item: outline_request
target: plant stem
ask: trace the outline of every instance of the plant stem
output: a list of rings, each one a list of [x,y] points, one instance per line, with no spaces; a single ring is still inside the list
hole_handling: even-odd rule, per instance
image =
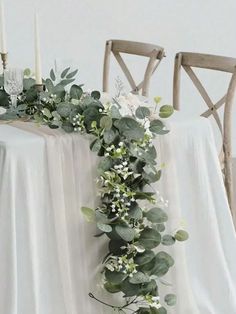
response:
[[[115,306],[107,303],[103,301],[98,299],[91,293],[89,293],[89,297],[96,300],[98,302],[115,310],[116,308],[119,311],[123,311],[124,313],[123,309],[127,309],[127,308],[130,305],[136,303],[135,300],[136,302],[137,297],[132,300],[132,301],[128,303],[123,306]],[[132,309],[128,309],[129,310],[130,310]]]

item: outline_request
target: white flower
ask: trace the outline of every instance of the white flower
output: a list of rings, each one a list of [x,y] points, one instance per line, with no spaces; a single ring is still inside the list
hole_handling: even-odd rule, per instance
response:
[[[0,115],[2,115],[6,113],[7,111],[4,107],[0,107]]]

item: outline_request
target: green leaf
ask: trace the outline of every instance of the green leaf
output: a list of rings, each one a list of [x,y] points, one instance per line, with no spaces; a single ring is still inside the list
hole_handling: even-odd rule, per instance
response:
[[[69,67],[64,70],[63,71],[61,74],[61,77],[62,79],[65,78],[70,69],[70,67]]]
[[[147,249],[152,249],[158,246],[161,242],[161,236],[159,232],[155,230],[150,228],[146,228],[141,232],[139,240],[139,243]]]
[[[125,245],[125,242],[122,240],[110,240],[109,245],[109,251],[112,253],[116,255],[120,255],[125,251],[120,248]]]
[[[134,207],[129,210],[129,217],[133,219],[138,220],[142,219],[143,215],[141,208],[140,208],[137,206]]]
[[[64,128],[64,131],[68,133],[72,133],[74,131],[74,127],[73,126],[69,121],[65,121],[64,123],[63,121],[62,128],[63,130]]]
[[[149,294],[155,296],[159,295],[158,294],[158,289],[156,281],[152,279],[151,281],[145,284],[143,284],[140,290],[140,295],[144,295]]]
[[[50,119],[52,116],[50,110],[48,108],[44,108],[42,111],[44,116]]]
[[[105,271],[105,276],[108,282],[113,283],[111,284],[118,285],[122,283],[122,281],[124,281],[128,276],[129,275],[121,272],[115,272],[117,271],[112,272],[108,270]]]
[[[118,121],[116,125],[119,130],[121,134],[123,134],[130,140],[139,140],[143,138],[144,136],[144,130],[137,121],[132,118],[128,117],[123,117]]]
[[[91,94],[91,96],[95,99],[99,100],[101,96],[100,92],[98,91],[93,91]]]
[[[97,139],[91,143],[90,146],[90,150],[93,152],[99,152],[102,146],[102,142],[98,139]]]
[[[104,288],[110,293],[115,293],[120,292],[121,288],[120,285],[115,285],[109,282],[107,282],[104,284]]]
[[[99,229],[104,232],[106,233],[110,233],[112,231],[112,227],[110,225],[101,223],[97,223],[97,225],[98,229]]]
[[[177,298],[175,294],[167,294],[164,299],[166,303],[168,306],[172,306],[176,305]]]
[[[31,74],[31,70],[28,68],[27,67],[24,71],[24,76],[30,76]]]
[[[60,84],[61,85],[65,87],[66,86],[70,84],[76,80],[73,79],[65,79],[61,81]]]
[[[103,172],[104,172],[108,170],[112,167],[113,163],[113,160],[109,157],[107,157],[103,159],[99,162],[98,167],[98,169],[100,173]]]
[[[180,230],[176,232],[175,237],[176,240],[181,242],[184,241],[188,240],[189,236],[189,235],[186,231],[182,230]]]
[[[156,258],[160,260],[165,259],[169,267],[172,267],[174,264],[174,259],[167,253],[163,251],[160,252],[156,254]]]
[[[81,210],[83,214],[88,222],[94,222],[95,220],[95,211],[93,209],[86,207],[82,207]]]
[[[103,135],[104,140],[106,144],[112,144],[110,143],[114,142],[115,139],[117,135],[111,128],[110,130],[106,130]]]
[[[132,297],[137,295],[139,291],[139,285],[130,283],[129,279],[128,278],[124,280],[121,284],[121,290],[125,295],[125,297]]]
[[[166,246],[170,246],[174,244],[176,240],[175,239],[172,235],[165,235],[162,237],[162,241],[161,243]]]
[[[60,103],[57,107],[57,111],[60,116],[64,118],[65,118],[69,117],[72,109],[71,106],[71,104],[67,103]]]
[[[100,127],[107,130],[110,130],[112,126],[112,121],[111,117],[107,116],[103,116],[100,120]]]
[[[52,80],[53,81],[57,80],[56,79],[56,77],[53,69],[51,69],[50,73],[50,77]]]
[[[137,312],[137,314],[151,314],[151,310],[149,308],[145,308],[141,307],[143,308],[139,308]]]
[[[135,263],[139,265],[143,265],[149,263],[155,256],[154,252],[150,250],[146,250],[144,253],[140,254],[135,257]]]
[[[165,126],[161,120],[154,120],[150,122],[150,125],[149,130],[154,133],[157,134],[161,135],[166,134],[170,131],[167,130],[164,130]]]
[[[127,242],[129,242],[133,240],[135,235],[135,233],[134,229],[131,228],[126,225],[116,225],[115,228],[115,230],[120,237]]]
[[[122,117],[120,113],[118,108],[117,107],[113,105],[111,108],[111,115],[113,119],[120,119]]]
[[[49,93],[53,93],[54,85],[51,79],[47,78],[49,79],[46,79],[45,83],[46,89],[47,89]]]
[[[162,223],[160,224],[155,225],[155,229],[159,232],[164,232],[165,230],[165,225]]]
[[[167,118],[173,114],[174,110],[175,109],[171,106],[169,105],[165,105],[161,107],[159,112],[159,116],[162,118]]]
[[[153,208],[149,210],[145,215],[148,220],[154,223],[163,223],[167,221],[168,220],[168,216],[162,209],[158,208]]]
[[[34,87],[35,83],[35,80],[31,78],[24,78],[23,81],[23,86],[24,90],[29,90],[30,88]]]
[[[74,77],[78,72],[78,69],[76,69],[76,70],[70,73],[66,76],[66,79],[70,79]]]
[[[145,274],[141,272],[138,272],[132,275],[134,276],[130,278],[129,281],[130,283],[135,284],[141,284],[150,282],[150,280],[149,276],[148,276]]]
[[[155,276],[161,277],[165,275],[169,270],[169,265],[168,261],[164,258],[160,258],[159,256],[156,256],[155,261],[155,266],[152,268],[151,273],[153,275],[157,275]]]
[[[147,107],[141,106],[137,108],[135,113],[136,117],[140,119],[144,119],[150,115],[150,111]]]
[[[167,310],[163,307],[159,308],[159,309],[152,307],[151,310],[150,314],[167,314]]]
[[[73,99],[77,99],[78,101],[81,97],[83,93],[83,91],[81,87],[75,84],[73,84],[70,89],[70,97]]]

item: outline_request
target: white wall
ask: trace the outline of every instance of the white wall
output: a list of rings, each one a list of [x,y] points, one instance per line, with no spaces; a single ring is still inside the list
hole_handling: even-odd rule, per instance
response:
[[[236,0],[230,0],[104,0],[42,0],[38,1],[26,0],[5,0],[7,21],[8,44],[10,55],[10,63],[24,67],[33,65],[33,15],[36,7],[41,17],[41,30],[44,70],[45,74],[53,64],[54,59],[73,59],[80,69],[80,81],[85,83],[88,88],[101,88],[102,66],[105,40],[111,38],[117,38],[156,43],[166,48],[167,57],[162,64],[152,83],[152,95],[162,95],[166,102],[171,102],[173,60],[175,53],[181,50],[210,53],[236,57]],[[203,74],[204,79],[212,92],[213,100],[217,100],[223,94],[222,86],[227,81],[215,78],[209,81]],[[190,89],[184,99],[184,104],[190,111],[197,112],[198,102]],[[138,76],[142,73],[140,68],[135,67],[135,72]],[[233,134],[236,141],[236,127]]]

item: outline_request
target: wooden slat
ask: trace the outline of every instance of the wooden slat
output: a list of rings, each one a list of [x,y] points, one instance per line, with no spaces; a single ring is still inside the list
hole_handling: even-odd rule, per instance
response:
[[[113,52],[115,57],[117,61],[121,67],[126,77],[130,84],[132,89],[134,90],[138,89],[137,88],[136,84],[129,70],[121,56],[118,52]]]
[[[217,56],[205,54],[191,53],[182,52],[182,64],[183,66],[187,66],[216,70],[226,72],[233,73],[236,65],[236,58],[233,58],[221,56]]]
[[[109,84],[109,80],[110,64],[110,60],[112,44],[111,40],[106,42],[105,53],[104,59],[103,74],[103,92],[108,92]]]
[[[211,100],[208,94],[198,78],[190,66],[183,66],[183,67],[191,79],[197,89],[202,97],[209,108],[209,109],[214,108],[214,105]],[[212,113],[212,114],[214,117],[220,130],[221,134],[223,134],[223,130],[222,126],[221,121],[217,112],[218,111],[213,110]]]
[[[174,72],[173,85],[173,107],[176,109],[174,110],[179,110],[180,106],[180,92],[181,74],[182,54],[181,53],[178,53],[175,58]]]
[[[162,52],[165,50],[161,47],[156,45],[145,43],[136,42],[121,40],[112,40],[113,45],[112,46],[112,51],[115,52],[125,53],[130,54],[142,56],[150,57],[153,50],[154,50],[158,51],[157,56],[158,60],[162,58]]]
[[[209,109],[202,114],[200,115],[207,118],[211,115],[213,110],[217,110],[224,104],[225,104],[226,99],[226,95],[224,95],[214,106],[214,108]]]

